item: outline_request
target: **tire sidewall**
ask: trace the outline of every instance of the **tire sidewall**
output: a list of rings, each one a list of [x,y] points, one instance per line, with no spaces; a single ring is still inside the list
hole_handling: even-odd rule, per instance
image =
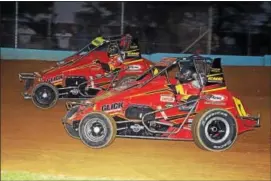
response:
[[[80,137],[79,138],[79,134],[76,130],[75,131],[71,125],[65,123],[64,126],[64,127],[66,131],[72,138],[79,139]]]
[[[59,97],[58,91],[55,86],[52,85],[48,83],[41,83],[36,85],[32,92],[32,101],[34,104],[36,106],[42,109],[47,109],[52,108],[56,104]],[[52,100],[50,104],[46,106],[41,104],[40,103],[37,99],[36,97],[36,93],[39,88],[43,86],[46,86],[52,90],[54,94],[55,98]]]
[[[203,114],[200,119],[197,126],[197,133],[196,133],[202,146],[206,149],[212,151],[222,151],[228,149],[232,146],[235,141],[237,137],[237,126],[235,118],[233,117],[231,113],[225,110],[221,109],[211,109]],[[225,121],[228,123],[229,127],[228,131],[229,131],[228,135],[225,140],[219,143],[215,143],[208,139],[208,138],[205,131],[206,127],[211,120],[212,122],[212,118],[214,118],[216,117]]]
[[[79,135],[81,139],[82,142],[86,145],[92,148],[101,148],[105,147],[111,143],[115,137],[114,130],[115,129],[110,119],[107,115],[98,112],[94,112],[87,115],[83,118],[79,125]],[[103,129],[106,129],[106,134],[103,140],[96,142],[89,140],[85,134],[84,130],[88,123],[91,123],[93,118],[98,118],[103,125]]]

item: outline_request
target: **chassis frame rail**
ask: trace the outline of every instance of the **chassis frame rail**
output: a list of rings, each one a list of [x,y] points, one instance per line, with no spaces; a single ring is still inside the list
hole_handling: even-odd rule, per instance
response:
[[[180,104],[178,104],[172,107],[160,109],[150,112],[147,113],[143,116],[141,121],[143,125],[149,132],[154,133],[168,134],[172,135],[170,134],[175,134],[179,132],[187,121],[188,121],[189,116],[194,112],[194,110],[198,104],[198,103],[200,99],[201,98],[194,100],[190,101]],[[147,121],[145,119],[147,115],[153,114],[158,112],[162,112],[166,110],[178,107],[189,104],[190,103],[194,103],[194,104],[190,110],[187,114],[184,120],[180,125],[176,131],[169,132],[167,131],[158,131],[152,130],[147,126],[145,122]]]
[[[36,78],[36,74],[34,73],[19,73],[18,76],[19,76],[19,80],[22,81],[22,80],[35,79]]]

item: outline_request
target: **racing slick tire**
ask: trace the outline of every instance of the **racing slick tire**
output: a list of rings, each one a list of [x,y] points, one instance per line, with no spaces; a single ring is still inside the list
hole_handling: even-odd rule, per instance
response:
[[[54,107],[59,97],[58,91],[57,88],[52,85],[48,83],[40,83],[35,86],[32,92],[32,101],[34,104],[36,106],[42,109],[48,109]]]
[[[215,152],[224,151],[232,147],[232,146],[236,140],[238,131],[236,120],[232,114],[228,110],[219,108],[210,108],[205,110],[204,110],[197,114],[192,123],[192,133],[195,144],[200,148],[204,150],[211,151]]]
[[[117,82],[115,86],[116,87],[126,86],[128,82],[129,83],[132,82],[136,80],[138,76],[134,75],[128,75],[130,76],[125,76],[119,80]]]
[[[79,125],[79,135],[81,139],[82,142],[89,147],[96,149],[101,148],[103,148],[110,145],[114,140],[116,136],[117,131],[116,127],[116,123],[114,119],[105,113],[101,112],[94,112],[87,114],[81,121]]]
[[[66,123],[68,118],[70,118],[72,116],[78,111],[79,107],[80,106],[75,106],[73,107],[68,111],[63,119],[63,122],[62,120],[65,129],[68,134],[73,138],[78,139],[80,139],[79,134],[79,132],[74,129],[71,124]]]

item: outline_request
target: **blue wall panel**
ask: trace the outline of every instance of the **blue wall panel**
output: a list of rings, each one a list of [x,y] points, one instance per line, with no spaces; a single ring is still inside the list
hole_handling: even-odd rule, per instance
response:
[[[1,59],[10,60],[44,60],[53,61],[60,60],[75,53],[76,52],[68,51],[49,50],[27,49],[23,49],[5,48],[0,48],[1,54]]]
[[[271,66],[271,55],[266,55],[265,54],[264,59],[265,66]]]
[[[70,51],[47,50],[28,49],[24,49],[4,48],[0,48],[1,55],[1,59],[8,60],[40,60],[55,61],[60,60],[71,55],[75,53],[76,52]],[[222,58],[222,64],[224,65],[237,66],[271,66],[271,55],[259,56],[243,56],[223,55],[204,55],[202,56],[207,56],[211,58]],[[143,54],[142,56],[152,61],[156,62],[161,60],[162,58],[167,57],[171,57],[188,56],[192,54],[180,54],[160,53],[156,53],[154,54]]]

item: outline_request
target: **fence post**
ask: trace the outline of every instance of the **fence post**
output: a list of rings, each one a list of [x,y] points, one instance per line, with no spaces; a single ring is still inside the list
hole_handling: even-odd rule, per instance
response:
[[[213,17],[213,11],[212,6],[210,6],[208,12],[209,16],[208,14],[208,31],[209,29],[208,34],[208,43],[207,50],[207,54],[211,54],[212,44],[212,33]]]
[[[17,48],[18,42],[18,1],[16,1],[15,4],[15,30],[14,34],[15,33],[14,39],[15,43],[14,41],[14,47]]]
[[[121,2],[121,36],[124,32],[124,16],[125,8],[125,4],[124,3],[126,2]]]

